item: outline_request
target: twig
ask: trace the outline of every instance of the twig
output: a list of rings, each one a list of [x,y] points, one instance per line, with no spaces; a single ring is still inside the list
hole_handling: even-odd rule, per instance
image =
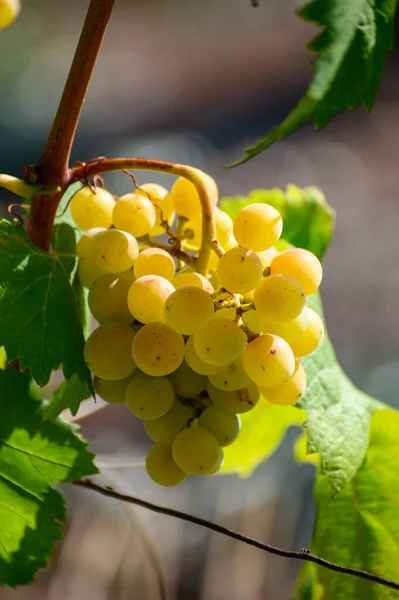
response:
[[[337,564],[326,560],[311,553],[305,549],[298,551],[290,551],[266,544],[217,524],[195,516],[179,511],[165,507],[159,506],[135,497],[119,493],[109,487],[104,488],[88,480],[72,482],[75,486],[91,490],[107,497],[110,497],[128,503],[139,506],[148,510],[192,523],[224,535],[269,553],[283,557],[314,563],[329,570],[349,575],[377,583],[399,591],[399,584],[392,581],[365,571],[343,566]]]
[[[170,245],[159,242],[151,237],[147,235],[139,238],[139,242],[141,242],[148,246],[148,247],[159,248],[166,251],[171,255],[191,266],[195,266],[196,261],[195,257],[188,254],[175,245]]]

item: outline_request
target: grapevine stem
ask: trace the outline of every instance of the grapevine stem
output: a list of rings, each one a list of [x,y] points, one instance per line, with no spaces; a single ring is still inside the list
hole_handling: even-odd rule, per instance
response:
[[[71,170],[71,181],[82,180],[107,172],[130,170],[145,170],[158,171],[179,176],[184,177],[194,184],[196,188],[200,199],[202,210],[202,242],[197,261],[197,271],[206,276],[208,273],[210,260],[212,253],[218,246],[216,238],[216,227],[214,206],[211,199],[211,191],[208,187],[207,181],[203,177],[201,171],[190,166],[156,160],[140,158],[117,158],[115,159],[105,159],[100,162],[93,161],[82,166],[77,166]]]
[[[148,247],[159,248],[166,251],[171,255],[191,266],[195,266],[196,262],[195,257],[188,254],[176,246],[164,244],[153,239],[149,235],[138,238],[139,243],[141,242]]]
[[[90,490],[94,491],[104,496],[112,498],[144,508],[148,510],[175,518],[198,525],[269,553],[283,557],[295,559],[307,562],[311,562],[329,570],[353,576],[362,579],[377,583],[399,591],[399,583],[394,582],[374,574],[364,571],[340,565],[329,561],[311,553],[306,549],[295,551],[286,550],[267,544],[261,542],[220,525],[193,515],[169,508],[157,505],[138,498],[120,493],[109,487],[102,487],[89,480],[82,481],[72,481],[73,485]]]

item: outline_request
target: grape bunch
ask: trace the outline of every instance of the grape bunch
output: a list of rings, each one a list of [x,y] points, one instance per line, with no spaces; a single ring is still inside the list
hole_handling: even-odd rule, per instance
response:
[[[280,213],[268,204],[250,204],[241,210],[234,221],[217,207],[218,193],[216,183],[207,175],[203,174],[211,194],[216,223],[218,253],[212,253],[208,275],[196,271],[196,259],[202,243],[202,207],[196,187],[185,178],[178,178],[169,192],[158,184],[148,183],[117,199],[103,188],[82,187],[71,199],[71,213],[76,225],[84,231],[77,245],[78,272],[82,285],[88,287],[88,307],[99,325],[87,339],[84,352],[86,362],[93,375],[95,392],[108,403],[125,403],[132,413],[144,422],[144,428],[154,444],[147,455],[146,467],[149,477],[162,486],[173,486],[184,480],[188,474],[214,475],[223,465],[223,448],[234,442],[240,431],[240,415],[253,409],[259,401],[288,406],[298,401],[306,390],[306,375],[299,359],[318,348],[323,336],[323,324],[316,312],[306,306],[306,298],[318,290],[322,277],[322,267],[317,257],[303,248],[276,249],[284,226]],[[166,233],[169,244],[158,239]]]

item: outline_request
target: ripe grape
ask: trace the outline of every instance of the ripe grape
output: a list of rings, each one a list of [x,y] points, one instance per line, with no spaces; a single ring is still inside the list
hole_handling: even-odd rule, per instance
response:
[[[131,268],[139,253],[139,248],[136,239],[131,235],[125,231],[121,231],[118,229],[108,229],[108,230],[98,234],[94,237],[91,249],[92,260],[107,273],[121,273]]]
[[[261,387],[260,391],[266,400],[269,402],[277,405],[286,406],[292,405],[298,401],[306,391],[306,374],[298,358],[296,361],[296,367],[293,376],[288,381],[277,387],[273,388],[265,388]]]
[[[209,431],[201,427],[191,427],[180,432],[176,437],[172,446],[172,451],[173,457],[177,465],[185,472],[191,474],[202,474],[211,469],[220,456],[219,449],[220,447],[214,435]]]
[[[196,187],[187,179],[183,177],[179,177],[175,182],[171,190],[171,195],[174,205],[175,210],[178,214],[187,218],[188,219],[195,218],[202,214],[202,209],[200,199]],[[207,188],[211,202],[216,206],[218,199],[218,189],[216,183],[211,176],[198,170],[196,171],[200,174],[203,182]]]
[[[226,250],[226,245],[228,245],[231,238],[233,234],[233,222],[231,218],[228,214],[216,207],[215,210],[216,232],[216,237],[221,246]]]
[[[276,335],[283,338],[290,344],[298,339],[303,335],[309,320],[307,308],[305,307],[294,320],[284,323],[274,323],[267,321],[262,321],[261,326],[263,333],[268,333]]]
[[[175,288],[178,289],[185,286],[192,286],[200,288],[210,293],[213,293],[214,289],[210,281],[205,277],[201,274],[196,272],[190,269],[179,272],[172,280],[172,282]]]
[[[270,266],[272,274],[279,274],[286,275],[298,281],[304,290],[307,296],[317,291],[322,279],[322,267],[320,262],[316,256],[307,250],[299,248],[291,248],[280,253],[273,259]]]
[[[146,275],[158,275],[171,281],[175,275],[176,267],[175,262],[169,253],[159,248],[148,248],[139,253],[134,264],[134,273],[137,279]]]
[[[164,308],[164,321],[176,331],[184,335],[189,335],[194,334],[202,323],[212,318],[214,313],[214,307],[211,295],[203,289],[193,286],[186,286],[178,289],[171,294],[166,300]]]
[[[159,418],[150,420],[144,422],[144,427],[147,434],[154,442],[171,443],[179,432],[188,426],[189,422],[193,417],[192,411],[189,407],[182,405],[177,399],[173,404],[169,411]]]
[[[134,330],[126,324],[120,323],[109,323],[99,327],[93,331],[87,340],[84,349],[84,357],[87,365],[91,372],[99,378],[111,381],[126,378],[135,371],[136,365],[132,357],[131,348],[135,335]]]
[[[272,261],[274,257],[278,255],[279,253],[277,249],[273,247],[272,247],[260,252],[256,252],[257,256],[259,257],[262,263],[263,269],[264,269],[270,266]]]
[[[287,381],[293,375],[295,367],[295,359],[290,346],[285,340],[277,336],[269,334],[265,334],[254,339],[248,344],[243,353],[243,361],[244,367],[248,375],[257,385],[269,388],[276,387]]]
[[[129,409],[134,415],[144,420],[156,419],[166,414],[172,406],[175,399],[175,393],[172,383],[165,377],[153,377],[136,371],[127,387],[126,392],[126,402]]]
[[[12,24],[16,19],[21,9],[21,5],[20,0],[0,0],[0,29],[6,28]]]
[[[104,274],[104,271],[90,259],[86,258],[79,260],[78,270],[78,274],[79,280],[82,286],[86,288],[90,288],[96,280],[99,277]]]
[[[132,376],[131,375],[123,379],[112,381],[105,380],[98,377],[94,377],[93,383],[96,393],[105,401],[112,404],[121,404],[125,403],[126,399],[125,395],[127,386],[130,381]]]
[[[259,203],[254,203],[243,208],[238,214],[234,222],[234,237],[240,245],[254,251],[261,252],[271,247],[277,242],[281,235],[283,226],[283,222],[280,213],[271,205]]]
[[[235,391],[245,386],[248,382],[249,378],[243,366],[242,355],[240,355],[237,359],[228,365],[221,371],[216,374],[208,376],[210,382],[216,387],[224,391]]]
[[[184,247],[189,250],[196,251],[201,247],[202,239],[202,216],[200,212],[194,217],[186,221],[182,229],[182,234]],[[216,238],[221,246],[225,249],[228,244],[233,232],[233,223],[229,215],[215,206],[214,216],[215,214],[216,234]]]
[[[240,428],[240,421],[236,414],[223,407],[215,406],[210,406],[204,410],[199,419],[198,423],[199,427],[203,427],[212,433],[215,437],[220,446],[224,447],[231,444],[238,436]]]
[[[203,322],[194,335],[194,347],[196,352],[200,359],[212,365],[221,366],[226,365],[235,360],[243,350],[247,342],[247,338],[244,332],[233,322],[227,319],[217,318],[213,318]]]
[[[129,193],[120,197],[115,204],[112,215],[113,223],[116,228],[126,231],[135,237],[140,237],[148,234],[155,224],[156,216],[155,209],[151,201],[143,195],[134,193]]]
[[[223,465],[224,461],[224,453],[222,448],[219,448],[219,454],[217,459],[214,463],[211,468],[210,468],[205,472],[203,474],[208,476],[216,473],[220,470]]]
[[[187,476],[176,464],[173,458],[171,444],[164,444],[156,443],[149,451],[146,458],[146,472],[153,481],[159,485],[166,487],[174,486],[182,482]]]
[[[183,336],[176,332],[166,324],[157,322],[144,325],[137,333],[133,341],[132,348],[132,352],[133,358],[138,367],[146,374],[158,377],[168,375],[177,369],[183,361],[185,348]]]
[[[258,286],[261,281],[263,271],[262,264],[258,256],[252,251],[242,247],[236,247],[227,251],[220,259],[217,268],[217,274],[219,278],[221,286],[233,293],[242,294],[249,292]]]
[[[262,321],[268,321],[278,323],[284,323],[294,320],[301,312],[304,307],[306,299],[304,290],[296,280],[290,277],[283,275],[272,275],[263,279],[255,290],[254,295],[254,305]]]
[[[88,302],[90,310],[94,318],[101,324],[112,322],[121,322],[130,324],[133,320],[132,314],[129,309],[127,301],[128,292],[135,279],[131,269],[119,275],[108,273],[102,275],[96,279],[90,288],[88,296]]]
[[[308,316],[308,324],[302,336],[298,339],[291,343],[291,346],[295,356],[300,357],[310,354],[316,350],[321,343],[324,335],[324,327],[322,319],[319,316],[313,309],[306,307],[306,311]]]
[[[185,359],[188,365],[197,373],[208,376],[216,373],[224,369],[224,365],[220,366],[211,365],[199,358],[195,350],[194,345],[194,336],[190,336],[186,342],[185,351]]]
[[[77,191],[72,198],[70,205],[71,216],[78,227],[83,230],[87,230],[98,227],[107,228],[112,225],[112,212],[115,205],[115,200],[113,196],[103,188],[96,188],[95,193],[87,186]]]
[[[258,334],[262,333],[262,327],[260,318],[258,312],[255,310],[250,310],[242,313],[242,320],[245,325],[253,332]]]
[[[97,227],[88,230],[84,232],[77,243],[76,248],[76,254],[79,258],[84,259],[91,259],[91,251],[92,245],[94,238],[98,233],[106,231],[105,228]]]
[[[224,408],[236,414],[243,414],[253,409],[259,401],[260,395],[258,388],[253,381],[249,381],[242,389],[229,392],[223,391],[208,383],[207,390],[209,396],[214,405],[218,407]]]
[[[166,188],[158,184],[152,183],[145,183],[136,190],[136,193],[144,196],[148,199],[149,198],[153,205],[155,210],[155,223],[150,231],[150,235],[155,236],[159,236],[165,234],[165,223],[171,226],[174,218],[174,208],[172,199]]]
[[[199,374],[190,368],[186,361],[183,361],[179,368],[168,376],[169,380],[171,381],[177,395],[186,398],[193,398],[205,390],[207,383],[207,377]]]
[[[175,290],[172,284],[164,278],[156,275],[147,275],[136,280],[129,289],[127,297],[127,301],[129,309],[132,315],[139,321],[146,324],[154,322],[164,322],[164,308],[166,300]]]
[[[216,253],[212,251],[212,253],[209,266],[211,271],[212,270],[213,270],[216,276],[217,276],[217,273],[216,273],[220,260]],[[223,246],[223,250],[226,252],[232,249],[232,248],[236,248],[238,245],[233,235],[231,235],[229,239]],[[219,283],[219,279],[218,276],[217,279],[218,279],[218,283],[217,285],[213,284],[213,285],[216,290],[219,286],[220,287]]]
[[[217,318],[222,318],[227,319],[232,321],[236,318],[237,314],[236,308],[232,307],[224,307],[215,311],[214,317]]]

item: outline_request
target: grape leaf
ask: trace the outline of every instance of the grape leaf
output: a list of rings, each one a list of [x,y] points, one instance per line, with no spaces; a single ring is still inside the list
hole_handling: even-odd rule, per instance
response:
[[[250,204],[257,203],[263,203],[272,204],[280,213],[284,222],[283,238],[295,246],[308,249],[321,259],[322,259],[330,243],[333,234],[335,218],[335,212],[328,204],[323,193],[319,188],[312,186],[301,189],[290,183],[285,192],[278,188],[267,190],[253,190],[245,197],[225,197],[220,200],[220,208],[229,214],[233,220],[241,209]]]
[[[245,149],[245,154],[241,159],[229,166],[236,166],[253,158],[277,141],[286,138],[304,124],[313,121],[317,129],[323,127],[345,108],[352,110],[362,104],[367,111],[371,110],[385,64],[387,52],[393,48],[393,24],[396,0],[314,0],[298,11],[300,18],[321,26],[324,30],[310,43],[310,49],[316,52],[318,56],[315,61],[315,73],[306,93],[288,116],[265,136],[252,146]]]
[[[74,271],[76,264],[76,230],[66,223],[62,222],[54,225],[54,229],[53,233],[52,242],[53,255],[57,258],[64,268],[65,271],[70,277]]]
[[[91,392],[87,384],[80,381],[75,373],[71,378],[63,382],[59,388],[55,392],[52,399],[43,407],[42,413],[44,419],[54,419],[64,410],[69,409],[73,415],[76,415],[83,400],[91,396]]]
[[[65,520],[65,508],[62,496],[52,487],[54,483],[68,482],[97,472],[92,456],[86,449],[87,444],[74,433],[76,427],[59,420],[51,422],[43,422],[40,410],[41,403],[29,394],[30,375],[10,369],[0,371],[0,402],[2,418],[0,424],[0,584],[14,586],[31,582],[36,571],[44,566],[53,549],[54,542],[62,537],[62,525]]]
[[[286,433],[288,427],[302,424],[305,417],[305,412],[293,407],[283,407],[272,405],[261,399],[256,407],[248,413],[240,415],[242,424],[239,437],[233,444],[224,448],[224,461],[222,469],[223,474],[235,472],[244,477],[248,477],[258,466],[272,455],[281,443]]]
[[[306,562],[300,572],[291,600],[323,600],[325,597],[325,592],[317,576],[318,575],[315,563]]]
[[[33,377],[38,384],[42,386],[48,383],[52,371],[62,365],[66,380],[76,374],[82,384],[87,384],[93,393],[91,378],[83,357],[84,340],[76,298],[69,281],[69,276],[62,263],[57,256],[42,251],[32,245],[24,230],[6,221],[0,221],[0,345],[4,345],[9,360],[19,357],[21,370],[30,369]]]
[[[399,518],[398,514],[399,492],[399,414],[390,409],[377,411],[372,418],[369,445],[365,459],[351,482],[345,486],[338,497],[332,499],[329,483],[326,477],[320,474],[317,478],[314,492],[317,504],[317,512],[312,544],[312,551],[328,560],[351,567],[371,572],[399,583]],[[325,590],[325,598],[335,600],[388,600],[399,597],[399,593],[391,589],[363,580],[316,567],[318,576]]]

